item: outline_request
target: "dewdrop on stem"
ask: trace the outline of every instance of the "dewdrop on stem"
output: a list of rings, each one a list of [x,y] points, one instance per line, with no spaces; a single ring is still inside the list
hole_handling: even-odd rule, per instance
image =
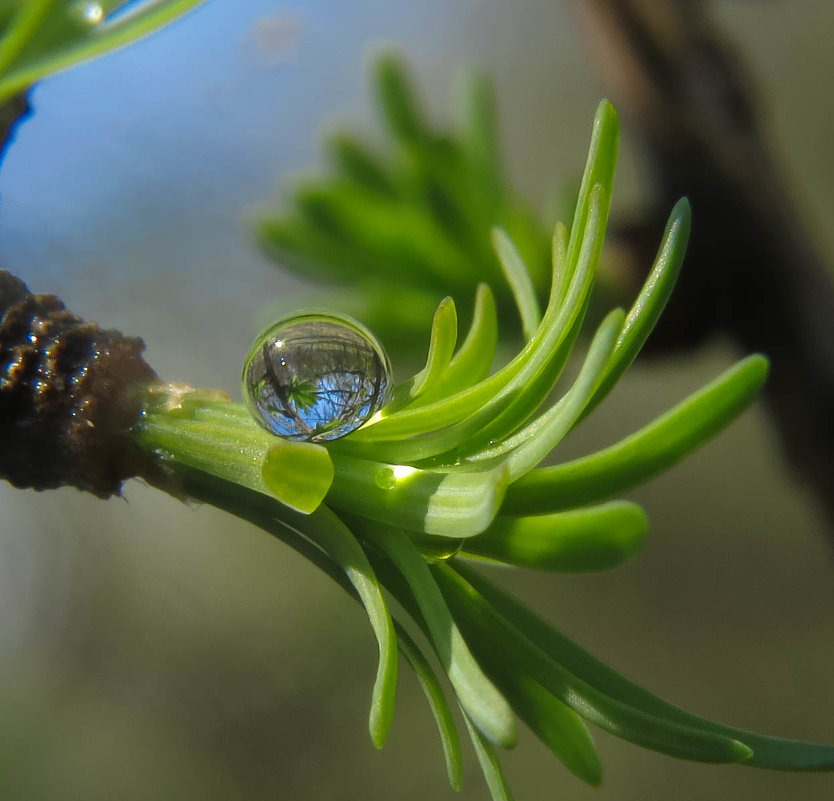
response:
[[[343,437],[360,427],[386,403],[392,387],[390,362],[381,344],[367,328],[349,316],[330,312],[301,312],[282,318],[271,325],[257,337],[245,361],[243,371],[243,394],[245,402],[256,421],[272,433],[288,439],[321,442],[333,440]]]

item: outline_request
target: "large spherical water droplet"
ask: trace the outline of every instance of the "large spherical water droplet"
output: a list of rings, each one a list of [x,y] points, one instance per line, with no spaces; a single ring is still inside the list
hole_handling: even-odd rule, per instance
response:
[[[244,364],[243,375],[243,391],[245,402],[257,421],[270,431],[285,438],[313,441],[326,441],[343,437],[359,427],[385,403],[391,388],[390,362],[382,346],[367,328],[346,315],[304,312],[283,318],[266,329],[255,341]]]

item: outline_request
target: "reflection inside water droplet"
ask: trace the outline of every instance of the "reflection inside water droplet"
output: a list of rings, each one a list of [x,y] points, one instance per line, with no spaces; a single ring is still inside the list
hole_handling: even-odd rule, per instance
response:
[[[300,313],[282,319],[271,326],[256,339],[244,365],[243,388],[245,402],[257,421],[273,433],[286,438],[313,441],[326,441],[342,437],[359,427],[383,406],[391,389],[390,364],[382,346],[366,328],[348,316],[329,313]]]

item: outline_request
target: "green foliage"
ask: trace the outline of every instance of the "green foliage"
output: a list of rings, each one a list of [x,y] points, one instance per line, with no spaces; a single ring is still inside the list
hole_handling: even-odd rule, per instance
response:
[[[287,391],[288,398],[296,408],[302,411],[306,411],[316,404],[318,392],[312,382],[306,381],[293,376]]]
[[[287,440],[281,440],[267,451],[261,467],[263,480],[270,493],[280,500],[286,505],[302,513],[314,512],[323,501],[333,482],[334,468],[327,451],[310,443]]]
[[[402,315],[404,289],[409,293],[408,309],[431,309],[447,294],[468,311],[480,282],[486,282],[496,291],[501,316],[511,317],[514,301],[504,282],[504,270],[512,264],[511,276],[525,282],[525,293],[546,297],[549,284],[548,243],[544,229],[520,198],[507,187],[501,170],[492,87],[486,80],[471,75],[461,81],[454,130],[440,133],[428,125],[405,68],[397,56],[389,53],[375,60],[371,80],[389,141],[389,153],[380,156],[354,136],[338,133],[326,143],[334,174],[321,179],[303,182],[295,188],[288,208],[280,207],[257,224],[257,237],[264,251],[281,265],[326,282],[344,284],[356,289],[354,312],[394,347],[424,330],[425,322],[421,314],[409,320]],[[490,230],[500,226],[503,249],[511,239],[521,258],[512,262],[490,246]],[[344,307],[344,294],[339,292],[339,304]]]
[[[495,747],[514,743],[514,712],[570,770],[591,785],[601,781],[601,767],[586,723],[662,753],[703,762],[738,763],[787,770],[834,770],[834,748],[766,737],[711,723],[670,705],[606,667],[469,566],[474,560],[570,573],[606,569],[636,556],[644,540],[648,521],[639,506],[621,500],[589,507],[669,467],[722,429],[753,401],[767,374],[766,359],[752,355],[636,434],[602,451],[562,465],[537,466],[607,394],[637,354],[663,308],[680,267],[689,230],[689,207],[683,200],[674,209],[647,284],[627,314],[615,309],[603,320],[588,347],[582,368],[554,404],[548,403],[583,325],[604,238],[615,165],[618,128],[615,110],[605,101],[598,109],[588,161],[571,225],[556,227],[549,287],[541,308],[540,276],[527,270],[525,252],[507,231],[493,231],[494,268],[484,268],[491,281],[507,277],[526,339],[517,355],[492,374],[497,325],[492,293],[485,284],[477,289],[470,328],[459,347],[455,303],[447,298],[437,308],[425,368],[395,388],[392,401],[357,431],[326,446],[308,444],[297,463],[291,456],[298,443],[279,444],[248,417],[244,407],[202,392],[168,392],[149,404],[135,432],[136,440],[173,471],[182,491],[253,522],[305,555],[365,606],[379,643],[380,661],[372,699],[370,730],[374,745],[382,746],[393,716],[397,646],[417,672],[435,716],[452,787],[460,787],[461,756],[454,718],[425,651],[433,651],[453,690],[493,799],[511,799]],[[413,155],[422,192],[432,171],[429,145],[460,167],[461,147],[428,132],[412,105],[395,62],[381,64],[377,75],[391,127],[403,149]],[[427,287],[430,275],[445,275],[444,248],[435,249],[438,231],[415,245],[427,260],[438,254],[430,272],[420,260],[399,262],[390,237],[419,239],[424,231],[385,215],[356,224],[378,248],[370,259],[391,259],[391,269]],[[389,194],[394,209],[403,187],[370,153],[342,144],[356,174],[348,193],[363,193],[351,214],[369,214],[364,200]],[[483,161],[476,175],[501,198]],[[405,633],[406,617],[423,633],[421,645]],[[473,152],[491,152],[489,135]],[[326,192],[319,211],[338,201]],[[484,227],[491,215],[470,210]]]
[[[125,11],[128,0],[0,0],[0,102],[50,74],[132,42],[154,31],[199,4],[203,0],[150,0],[129,11]]]

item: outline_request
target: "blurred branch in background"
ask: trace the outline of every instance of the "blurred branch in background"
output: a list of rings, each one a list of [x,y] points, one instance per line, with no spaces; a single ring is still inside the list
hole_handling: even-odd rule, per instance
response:
[[[735,46],[722,35],[702,0],[584,0],[573,5],[594,48],[594,56],[616,102],[635,127],[651,166],[651,202],[645,213],[632,220],[619,220],[612,233],[636,284],[641,283],[670,205],[684,194],[692,200],[694,222],[687,260],[676,292],[648,347],[655,352],[676,352],[696,346],[713,335],[728,335],[741,351],[762,350],[771,358],[772,374],[764,391],[787,458],[816,496],[830,520],[834,522],[834,418],[834,284],[787,193],[756,108],[754,83],[744,70]]]
[[[25,93],[19,93],[0,102],[0,164],[6,149],[13,136],[16,126],[30,113],[30,107]]]

